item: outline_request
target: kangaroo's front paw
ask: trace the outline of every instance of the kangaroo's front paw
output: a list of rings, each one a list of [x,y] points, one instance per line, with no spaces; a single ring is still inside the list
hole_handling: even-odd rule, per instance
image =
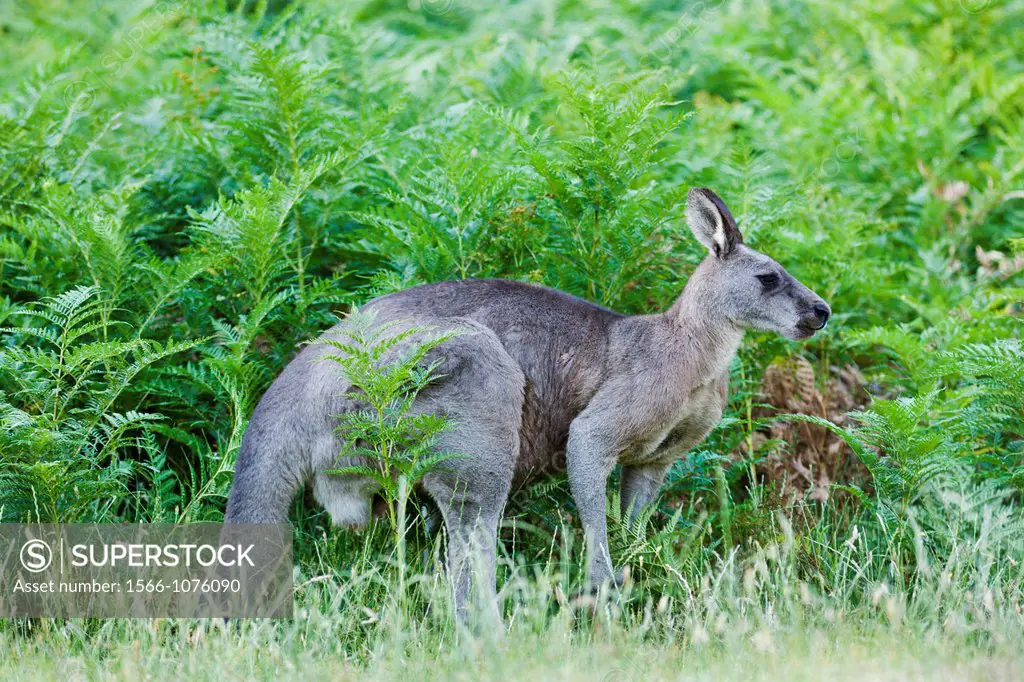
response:
[[[580,606],[593,605],[603,590],[611,591],[615,591],[623,588],[629,584],[630,571],[628,566],[614,571],[610,576],[600,579],[596,579],[592,578],[584,588],[580,590],[572,601],[573,606]]]

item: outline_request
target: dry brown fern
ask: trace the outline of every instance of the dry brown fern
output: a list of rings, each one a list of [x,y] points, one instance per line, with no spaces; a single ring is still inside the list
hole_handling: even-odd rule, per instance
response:
[[[776,422],[756,434],[752,442],[756,451],[770,440],[782,443],[757,465],[758,472],[767,481],[776,483],[791,496],[800,496],[824,502],[828,499],[834,482],[866,485],[870,479],[868,473],[845,444],[837,437],[823,427],[801,422]],[[814,366],[803,356],[794,356],[774,362],[766,369],[761,391],[762,402],[772,406],[758,409],[754,416],[765,417],[788,413],[806,414],[824,418],[841,425],[848,422],[848,413],[863,408],[867,400],[864,377],[856,366],[830,367],[829,375],[822,386],[817,378]]]

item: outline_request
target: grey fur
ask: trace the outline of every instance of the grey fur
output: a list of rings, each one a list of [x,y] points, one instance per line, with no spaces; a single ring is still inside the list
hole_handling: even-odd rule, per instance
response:
[[[438,503],[448,531],[448,567],[457,613],[466,616],[472,580],[471,560],[479,557],[481,574],[477,594],[490,614],[495,616],[494,581],[496,532],[511,486],[565,470],[588,539],[590,585],[616,579],[607,547],[606,481],[615,464],[621,465],[622,511],[634,517],[655,498],[669,465],[703,440],[720,419],[727,398],[728,366],[748,328],[774,331],[794,339],[807,338],[824,326],[830,312],[826,303],[767,256],[746,247],[726,204],[710,190],[699,188],[689,192],[687,218],[693,233],[710,250],[668,312],[628,317],[557,290],[502,280],[447,281],[413,288],[373,300],[364,307],[379,320],[471,330],[436,349],[443,377],[417,398],[417,409],[442,411],[457,424],[444,437],[443,448],[466,456],[423,478],[422,489]],[[337,524],[356,525],[369,521],[374,490],[369,481],[320,473],[338,465],[337,414],[357,408],[336,365],[317,361],[335,349],[314,343],[302,351],[283,371],[257,406],[242,443],[226,518],[233,523],[283,522],[297,488],[313,479],[315,495]],[[342,334],[340,325],[326,334]]]

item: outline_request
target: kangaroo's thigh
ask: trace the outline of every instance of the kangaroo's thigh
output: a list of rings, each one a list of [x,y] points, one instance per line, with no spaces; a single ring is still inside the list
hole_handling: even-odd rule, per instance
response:
[[[441,507],[448,501],[437,497],[446,492],[467,496],[488,504],[504,505],[519,449],[519,434],[526,382],[522,371],[491,330],[475,322],[458,318],[457,328],[464,333],[448,341],[434,352],[428,361],[439,363],[435,372],[440,378],[420,394],[415,410],[443,415],[450,425],[439,437],[438,450],[454,456],[439,465],[436,471],[424,481],[425,487]]]
[[[439,438],[439,452],[453,455],[425,476],[421,485],[437,504],[448,531],[448,567],[456,610],[462,619],[466,617],[473,572],[480,578],[478,594],[485,611],[496,615],[495,586],[495,549],[498,524],[507,499],[519,449],[519,431],[525,388],[525,378],[517,363],[511,358],[493,332],[475,323],[464,322],[460,325],[469,332],[446,342],[435,359],[441,361],[437,371],[444,377],[422,394],[416,409],[442,414],[450,421],[449,427]]]

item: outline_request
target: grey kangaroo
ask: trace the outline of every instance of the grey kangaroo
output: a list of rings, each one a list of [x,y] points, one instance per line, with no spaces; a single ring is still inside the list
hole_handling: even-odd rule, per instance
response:
[[[831,314],[828,304],[769,257],[746,246],[734,219],[721,198],[705,187],[690,190],[686,213],[691,230],[709,252],[689,279],[681,295],[665,313],[626,316],[557,290],[512,281],[492,280],[448,281],[416,287],[376,299],[363,306],[377,322],[397,322],[465,331],[432,351],[441,378],[417,396],[416,408],[444,413],[455,425],[443,434],[441,448],[462,455],[424,477],[419,488],[436,502],[447,530],[447,568],[457,615],[464,620],[472,588],[484,609],[496,615],[495,560],[497,528],[511,488],[538,477],[565,471],[587,539],[590,586],[621,581],[609,557],[606,522],[606,481],[615,464],[621,465],[621,501],[624,516],[633,520],[656,496],[669,466],[707,436],[721,418],[727,395],[728,368],[746,329],[773,331],[791,339],[806,339],[825,326]],[[284,522],[295,491],[312,479],[315,496],[338,525],[361,525],[371,518],[375,489],[368,479],[322,473],[338,466],[342,443],[336,431],[338,414],[361,408],[335,363],[320,361],[338,349],[317,343],[307,346],[283,371],[257,405],[241,445],[226,520],[233,523]],[[344,337],[344,322],[326,333]]]

